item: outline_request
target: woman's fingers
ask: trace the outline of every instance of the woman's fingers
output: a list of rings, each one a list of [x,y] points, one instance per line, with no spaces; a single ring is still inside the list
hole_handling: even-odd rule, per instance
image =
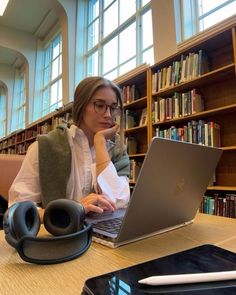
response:
[[[115,204],[105,196],[103,195],[94,194],[90,194],[81,200],[81,204],[84,206],[85,212],[85,213],[92,212],[101,213],[105,210],[106,211],[112,211],[116,210]]]

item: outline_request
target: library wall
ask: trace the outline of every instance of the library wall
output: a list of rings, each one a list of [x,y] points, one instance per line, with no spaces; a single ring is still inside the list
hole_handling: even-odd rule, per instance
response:
[[[154,55],[154,59],[155,63],[177,52],[176,31],[175,21],[174,4],[174,0],[151,0],[152,13],[153,31]]]

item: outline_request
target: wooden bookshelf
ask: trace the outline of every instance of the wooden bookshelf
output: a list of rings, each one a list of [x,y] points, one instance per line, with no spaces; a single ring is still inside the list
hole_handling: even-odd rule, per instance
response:
[[[190,53],[198,53],[201,49],[206,53],[209,63],[209,70],[202,75],[188,78],[183,82],[178,84],[174,83],[170,86],[155,90],[152,84],[152,100],[160,101],[158,97],[165,98],[173,97],[175,93],[184,93],[194,89],[203,96],[204,104],[204,109],[200,112],[176,118],[166,119],[162,121],[153,122],[152,127],[153,137],[157,128],[166,130],[172,126],[179,128],[186,126],[187,122],[203,120],[206,122],[214,122],[220,126],[220,146],[223,150],[223,154],[216,169],[216,178],[215,185],[209,189],[234,191],[236,187],[236,48],[235,27],[230,27],[224,31],[214,35],[199,43],[192,44],[192,46],[184,49],[176,54],[158,63],[151,67],[152,79],[155,83],[154,76],[155,73],[162,70],[163,66],[167,68],[176,62],[185,59]]]
[[[19,154],[23,155],[26,154],[28,148],[36,139],[38,134],[45,134],[52,130],[56,128],[57,125],[63,122],[69,124],[70,122],[72,107],[72,103],[70,103],[53,112],[38,120],[32,123],[25,129],[18,130],[7,136],[1,139],[0,140],[0,154]]]

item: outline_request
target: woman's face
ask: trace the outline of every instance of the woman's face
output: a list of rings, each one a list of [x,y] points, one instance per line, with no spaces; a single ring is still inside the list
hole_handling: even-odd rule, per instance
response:
[[[86,108],[82,121],[79,127],[82,129],[87,136],[94,136],[95,133],[101,130],[110,128],[114,125],[114,121],[115,117],[113,113],[118,104],[117,103],[117,98],[115,92],[109,87],[101,87],[95,92]]]

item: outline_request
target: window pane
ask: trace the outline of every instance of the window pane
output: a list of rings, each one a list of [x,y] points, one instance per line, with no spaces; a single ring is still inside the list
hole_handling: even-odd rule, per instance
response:
[[[103,76],[106,78],[110,80],[115,80],[113,79],[117,78],[118,74],[118,70],[117,69]]]
[[[121,24],[125,21],[136,12],[136,0],[120,0],[120,24]]]
[[[61,79],[59,80],[58,81],[58,101],[62,101],[62,79]]]
[[[60,51],[60,37],[58,36],[54,39],[53,44],[53,59],[54,59],[59,55]]]
[[[59,58],[56,58],[52,63],[52,78],[51,78],[52,80],[56,78],[59,74]]]
[[[142,6],[144,6],[152,0],[142,0]]]
[[[44,67],[47,67],[49,64],[49,62],[51,58],[50,59],[51,48],[49,45],[45,51],[44,56]]]
[[[56,103],[58,99],[58,81],[56,82],[53,84],[52,84],[51,89],[51,93],[50,97],[51,95],[51,100],[50,104],[52,105]]]
[[[88,29],[88,50],[95,46],[98,42],[99,32],[99,21],[98,19],[90,25]]]
[[[153,47],[151,47],[151,48],[145,51],[142,56],[142,61],[143,63],[147,62],[145,63],[152,65],[154,64],[154,56]]]
[[[119,71],[119,75],[122,75],[136,67],[136,60],[135,58],[130,61],[121,66]]]
[[[88,76],[93,76],[98,75],[98,51],[96,51],[96,52],[88,57],[87,64],[87,70]]]
[[[142,17],[142,49],[144,49],[148,47],[153,44],[153,38],[152,21],[152,17],[151,10],[147,11]]]
[[[117,1],[109,7],[104,13],[104,17],[103,32],[103,37],[105,37],[113,31],[118,27],[118,3]]]
[[[6,134],[6,96],[4,88],[0,86],[0,138],[5,136]]]
[[[206,29],[227,18],[235,14],[236,8],[236,2],[234,2],[218,10],[206,17],[202,20],[200,22],[200,29],[201,31]]]
[[[200,0],[198,1],[199,9],[199,13],[200,17],[201,15],[206,13],[222,4],[223,4],[229,0],[213,0],[215,1],[209,0]]]
[[[111,70],[116,67],[117,67],[118,63],[117,59],[118,53],[118,37],[116,37],[111,40],[111,41],[104,45],[103,50],[103,73],[109,72]]]
[[[134,22],[133,24],[123,31],[120,35],[120,58],[119,62],[122,63],[124,62],[135,55],[136,53],[136,25]]]
[[[48,67],[44,69],[44,73],[43,86],[46,86],[49,82],[50,78],[49,77],[49,67]]]
[[[88,1],[89,3],[88,21],[88,23],[91,23],[97,16],[98,18],[99,12],[99,1],[97,0],[92,0]]]
[[[111,4],[114,0],[104,0],[104,8],[105,8]],[[118,0],[116,0],[116,1],[117,1]]]
[[[59,70],[58,74],[60,75],[62,72],[62,54],[60,54],[59,59]]]
[[[47,110],[49,106],[49,93],[48,89],[47,89],[43,91],[43,97],[42,106],[42,110]]]

